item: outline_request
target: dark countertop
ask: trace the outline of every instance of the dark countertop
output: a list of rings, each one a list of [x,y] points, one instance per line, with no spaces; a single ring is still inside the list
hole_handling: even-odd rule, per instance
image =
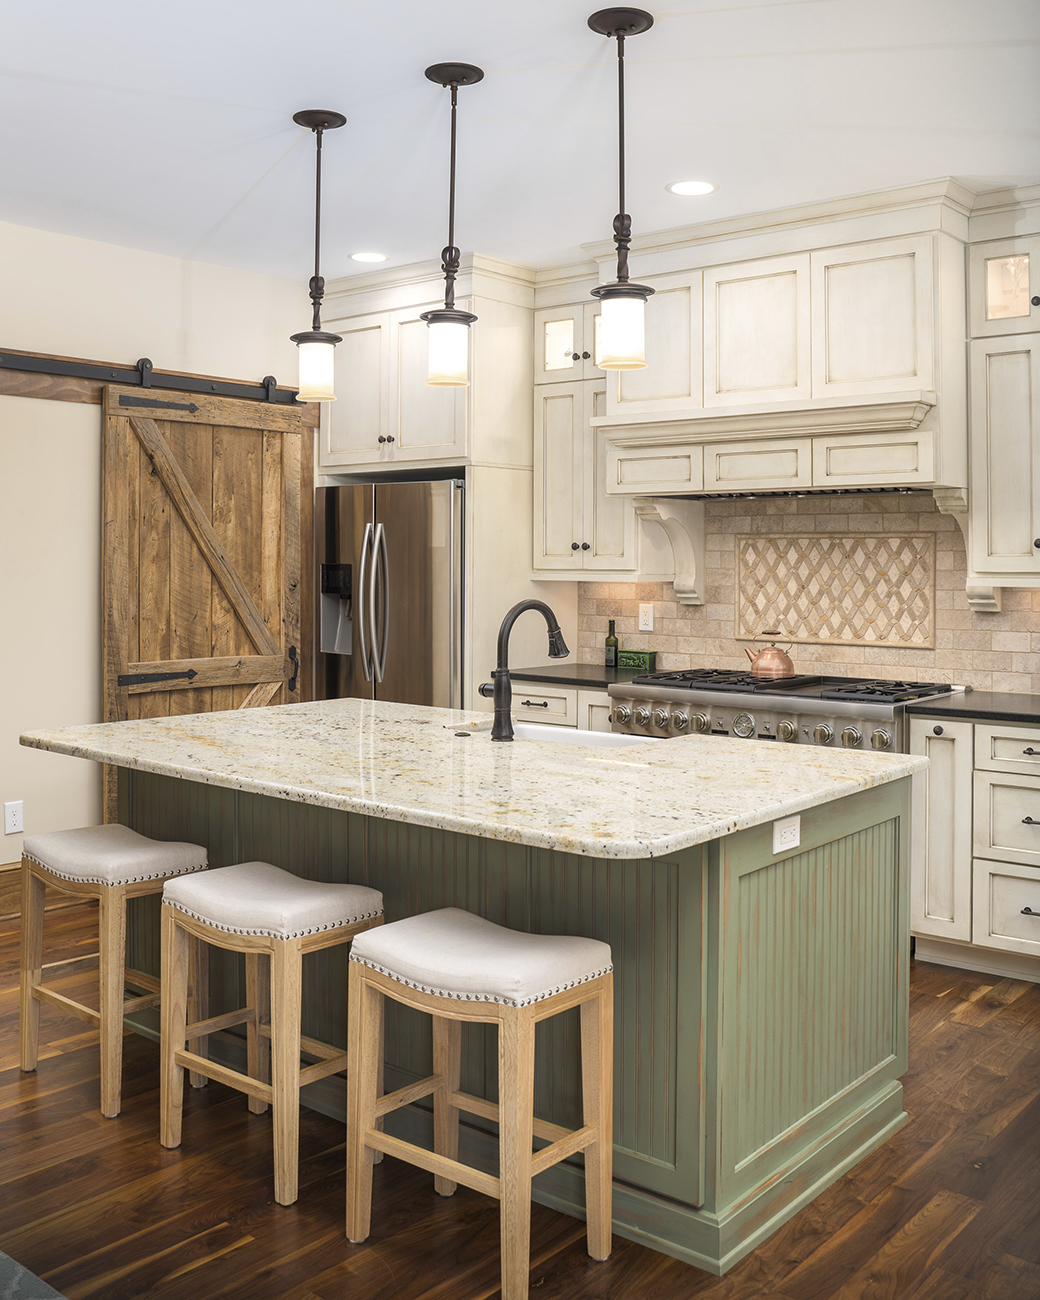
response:
[[[926,699],[907,704],[904,711],[909,715],[966,719],[970,721],[995,721],[1016,724],[1040,724],[1040,695],[1026,693],[969,691],[934,699]]]
[[[609,684],[630,682],[633,678],[644,673],[644,669],[610,668],[600,665],[562,662],[559,666],[549,665],[531,668],[510,669],[510,679],[516,681],[541,682],[558,686],[605,690]]]

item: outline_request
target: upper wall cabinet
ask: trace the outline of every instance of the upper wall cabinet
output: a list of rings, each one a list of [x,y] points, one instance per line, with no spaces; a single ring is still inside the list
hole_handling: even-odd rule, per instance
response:
[[[810,340],[810,255],[806,253],[712,268],[704,270],[704,407],[714,407],[810,399],[811,393]]]
[[[812,337],[812,398],[838,398],[934,388],[931,239],[926,235],[824,250],[810,254]]]
[[[323,405],[319,457],[319,471],[329,473],[348,471],[353,468],[462,459],[466,455],[467,389],[426,385],[428,330],[420,315],[438,304],[428,305],[328,322],[327,327],[343,337],[336,350],[336,388],[342,399]]]
[[[596,300],[574,305],[538,310],[535,314],[535,383],[572,382],[585,379],[604,378],[606,373],[595,365],[599,304]]]
[[[607,385],[607,414],[613,416],[689,409],[702,406],[702,272],[696,271],[679,275],[655,277],[649,282],[656,291],[647,303],[645,317],[645,347],[650,363],[645,369],[619,372]]]
[[[1034,235],[973,245],[969,253],[969,295],[972,338],[1040,331],[1040,236]]]

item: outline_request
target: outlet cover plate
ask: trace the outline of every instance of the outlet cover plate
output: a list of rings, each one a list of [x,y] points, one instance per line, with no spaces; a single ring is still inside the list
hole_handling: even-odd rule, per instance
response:
[[[800,814],[773,821],[773,854],[777,855],[790,852],[799,847],[800,843]]]
[[[4,803],[4,834],[10,834],[23,832],[23,800]]]
[[[654,627],[654,605],[651,603],[639,603],[638,626],[639,632],[652,632]]]

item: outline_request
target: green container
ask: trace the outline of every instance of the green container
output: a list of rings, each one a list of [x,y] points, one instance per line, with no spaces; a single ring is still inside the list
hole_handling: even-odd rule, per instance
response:
[[[618,668],[638,669],[645,672],[651,672],[656,670],[656,663],[657,651],[620,650],[618,654]]]

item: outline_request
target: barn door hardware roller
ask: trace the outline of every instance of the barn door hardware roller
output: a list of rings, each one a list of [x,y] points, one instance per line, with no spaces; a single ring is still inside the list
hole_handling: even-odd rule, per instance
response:
[[[118,675],[117,684],[121,687],[162,682],[181,679],[193,680],[198,674],[196,670],[190,669],[186,671],[125,674]]]

